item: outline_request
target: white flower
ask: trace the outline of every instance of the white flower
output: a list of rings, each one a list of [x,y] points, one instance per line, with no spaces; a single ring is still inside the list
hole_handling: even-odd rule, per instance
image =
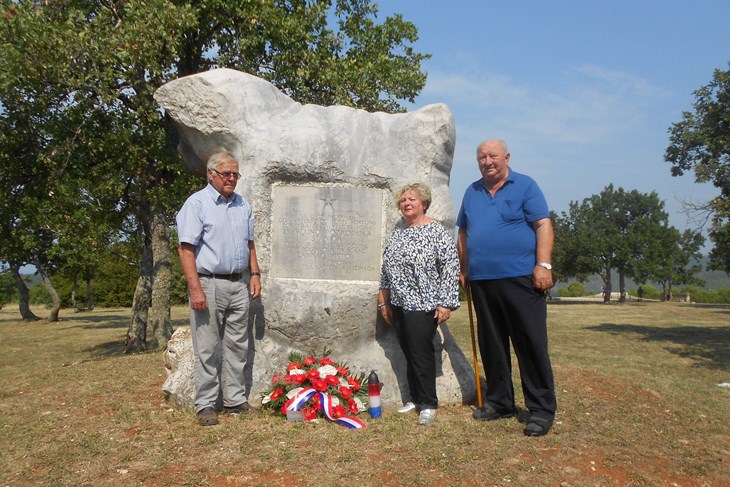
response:
[[[337,374],[337,370],[334,366],[330,365],[325,365],[318,368],[319,373],[322,378],[326,377],[330,375],[335,375]]]
[[[367,409],[363,403],[358,397],[355,397],[353,398],[358,407],[358,411],[360,412],[364,412]]]
[[[301,375],[306,374],[306,372],[305,370],[296,368],[289,371],[288,372],[289,375]]]

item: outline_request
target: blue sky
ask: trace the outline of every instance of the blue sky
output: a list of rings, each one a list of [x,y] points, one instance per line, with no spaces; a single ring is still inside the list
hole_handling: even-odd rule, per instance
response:
[[[672,123],[680,121],[682,112],[691,109],[694,91],[712,80],[714,69],[726,70],[730,61],[730,0],[594,0],[497,2],[489,0],[379,0],[379,19],[397,12],[417,26],[420,38],[413,46],[420,52],[433,54],[423,67],[429,74],[425,89],[409,111],[433,103],[446,103],[452,111],[456,125],[456,149],[451,176],[451,194],[457,212],[465,186],[479,177],[475,159],[475,146],[485,138],[502,138],[509,144],[512,169],[535,177],[554,211],[567,211],[570,201],[580,201],[599,192],[610,183],[627,190],[656,191],[665,204],[672,226],[682,229],[692,226],[683,212],[681,201],[706,201],[719,193],[712,185],[696,185],[693,174],[672,178],[669,164],[662,159],[669,140],[667,132]]]

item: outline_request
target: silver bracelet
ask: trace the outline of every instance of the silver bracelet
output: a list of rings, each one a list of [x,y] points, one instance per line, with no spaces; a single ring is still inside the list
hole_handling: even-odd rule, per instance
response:
[[[379,310],[388,305],[387,303],[380,303],[377,305],[377,309]]]

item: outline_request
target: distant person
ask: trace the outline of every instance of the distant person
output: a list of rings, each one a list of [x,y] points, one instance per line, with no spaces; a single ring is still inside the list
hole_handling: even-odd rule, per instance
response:
[[[644,294],[644,290],[643,289],[640,285],[637,291],[638,301],[641,302],[643,298]]]
[[[435,420],[439,403],[436,388],[436,365],[434,341],[437,327],[449,319],[451,311],[459,307],[459,264],[455,245],[452,237],[442,225],[425,214],[431,203],[431,191],[426,185],[416,183],[404,187],[397,191],[395,200],[404,218],[405,225],[394,230],[387,241],[383,254],[378,301],[378,308],[384,320],[393,327],[406,359],[408,384],[410,399],[398,412],[405,413],[415,410],[419,413],[418,424],[430,424]]]
[[[474,411],[473,417],[478,420],[493,420],[513,417],[516,412],[511,366],[510,339],[514,348],[519,364],[525,401],[530,413],[524,432],[526,436],[542,436],[548,433],[553,423],[557,406],[552,369],[548,351],[546,292],[553,286],[551,261],[554,235],[549,209],[543,194],[534,180],[509,168],[510,152],[502,140],[486,140],[477,147],[477,161],[482,177],[466,189],[457,219],[458,233],[458,249],[461,266],[460,283],[465,290],[471,290],[477,318],[479,345],[487,383],[485,406]]]
[[[255,410],[248,403],[243,374],[249,350],[249,302],[261,295],[261,282],[254,241],[254,220],[251,208],[244,198],[234,191],[240,177],[238,161],[228,151],[218,150],[207,161],[207,186],[189,197],[177,215],[177,225],[180,245],[178,250],[189,293],[190,319],[194,352],[195,406],[198,421],[203,427],[218,424],[216,403],[222,391],[223,411],[230,414],[247,413]]]

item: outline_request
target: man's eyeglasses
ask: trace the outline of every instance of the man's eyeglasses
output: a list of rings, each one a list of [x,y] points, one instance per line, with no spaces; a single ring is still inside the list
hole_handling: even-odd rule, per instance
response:
[[[220,172],[214,169],[211,170],[216,173],[223,179],[239,179],[241,176],[241,174],[236,172],[227,172],[229,171],[224,172]]]

